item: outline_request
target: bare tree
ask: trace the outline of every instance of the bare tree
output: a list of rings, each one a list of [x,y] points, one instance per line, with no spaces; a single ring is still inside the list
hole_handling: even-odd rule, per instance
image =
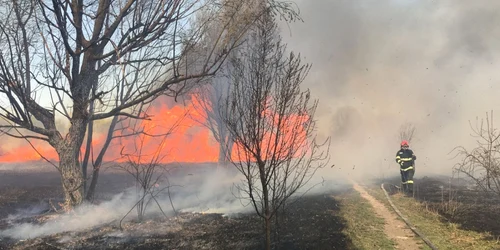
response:
[[[230,90],[230,83],[228,78],[222,77],[211,78],[211,83],[201,86],[194,91],[193,95],[194,99],[193,104],[197,111],[196,116],[192,116],[193,120],[206,127],[210,130],[215,139],[219,145],[218,163],[224,165],[229,162],[234,141],[222,118],[228,115],[224,113],[228,109],[220,109],[218,103],[219,105],[220,100],[226,99]]]
[[[476,145],[474,148],[470,149],[460,146],[454,149],[457,153],[456,157],[460,157],[461,158],[460,162],[455,165],[454,169],[460,173],[464,173],[468,177],[472,179],[481,190],[493,192],[500,196],[500,131],[494,127],[493,118],[493,110],[488,116],[487,112],[485,119],[476,119],[476,123],[473,127],[471,122],[472,135],[476,140]]]
[[[166,175],[166,169],[163,168],[162,161],[167,156],[162,153],[165,145],[165,140],[169,135],[164,135],[157,150],[151,155],[145,155],[141,152],[145,144],[145,138],[148,136],[141,136],[138,140],[139,151],[132,153],[125,153],[124,156],[128,159],[126,164],[119,166],[134,178],[136,185],[137,200],[133,207],[124,216],[120,222],[120,228],[122,220],[136,207],[138,221],[143,221],[145,215],[148,207],[153,201],[165,217],[166,215],[157,199],[162,192],[167,191],[171,206],[174,213],[176,212],[175,207],[171,199],[170,192],[171,186]]]
[[[399,137],[400,141],[407,140],[410,144],[414,137],[416,129],[413,123],[405,123],[400,126],[399,133]]]
[[[293,53],[287,54],[286,48],[281,42],[275,18],[270,15],[262,15],[256,23],[244,48],[238,51],[239,55],[233,58],[232,83],[231,93],[220,105],[222,110],[225,106],[224,121],[235,141],[234,150],[236,155],[231,161],[244,177],[244,182],[238,186],[243,198],[248,198],[257,213],[263,220],[265,230],[266,248],[271,249],[272,221],[279,209],[285,206],[288,199],[307,184],[318,168],[324,167],[329,161],[329,138],[322,144],[316,143],[315,132],[316,125],[314,117],[318,101],[311,101],[309,90],[301,91],[301,85],[311,66],[302,64],[301,57]]]
[[[226,99],[230,90],[231,84],[231,79],[229,75],[232,65],[230,61],[225,61],[221,66],[221,70],[214,76],[206,79],[200,86],[193,91],[192,96],[194,97],[193,104],[197,111],[195,116],[191,116],[194,121],[209,129],[219,145],[219,150],[218,163],[224,165],[228,162],[232,152],[233,140],[223,121],[226,109],[219,109],[219,103],[221,99]],[[245,29],[256,21],[258,17],[264,13],[260,7],[264,5],[266,1],[258,0],[250,0],[246,1],[232,0],[223,0],[223,18],[229,19],[233,19],[234,13],[239,13],[239,16],[231,26],[229,32],[240,29]],[[218,39],[217,35],[223,27],[218,23],[212,23],[214,24],[210,29],[206,38],[205,42],[211,43]],[[236,48],[232,53],[237,50]]]
[[[200,2],[193,0],[135,0],[119,1],[99,0],[88,2],[81,1],[2,0],[0,23],[0,96],[0,116],[9,123],[1,128],[11,137],[47,141],[59,155],[59,163],[54,165],[61,175],[66,207],[72,207],[81,203],[84,197],[84,179],[80,160],[80,151],[91,121],[110,119],[115,120],[119,116],[134,119],[144,119],[146,115],[134,113],[135,106],[150,102],[162,94],[178,95],[188,83],[216,73],[245,30],[234,30],[227,32],[232,20],[219,16],[220,4],[214,0]],[[225,20],[217,40],[205,49],[211,52],[199,60],[193,55],[195,46],[204,36],[211,22],[219,22]],[[118,85],[111,84],[107,79],[121,71],[127,80]],[[201,8],[212,14],[201,22],[195,20],[195,15]],[[286,5],[269,0],[277,8],[287,9]],[[20,131],[21,135],[11,133],[12,129]]]
[[[137,200],[133,207],[124,216],[120,222],[120,228],[123,219],[136,207],[138,221],[143,221],[149,205],[154,202],[162,213],[166,215],[157,199],[166,190],[170,200],[170,204],[175,214],[176,210],[171,198],[170,191],[171,187],[163,161],[168,156],[168,152],[165,152],[166,140],[179,127],[181,122],[187,117],[189,110],[185,110],[187,111],[173,123],[171,127],[166,128],[162,125],[161,129],[157,129],[157,124],[153,121],[138,122],[137,120],[128,120],[126,125],[120,124],[121,130],[119,130],[123,135],[138,134],[135,138],[133,145],[122,146],[121,153],[126,160],[126,164],[119,164],[118,167],[124,170],[133,177],[136,185]],[[120,141],[129,136],[118,137]],[[155,130],[162,130],[160,134],[156,134]],[[153,152],[149,152],[151,148],[155,148]],[[127,144],[122,142],[122,145]]]

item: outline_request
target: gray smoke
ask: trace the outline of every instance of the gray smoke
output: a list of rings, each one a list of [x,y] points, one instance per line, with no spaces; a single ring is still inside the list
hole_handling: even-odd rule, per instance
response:
[[[169,182],[163,181],[157,189],[161,189],[169,185],[172,202],[177,212],[196,213],[217,213],[231,216],[236,214],[254,212],[254,208],[242,193],[239,193],[235,185],[242,184],[243,176],[234,169],[216,169],[212,165],[183,166],[169,175]],[[118,225],[119,221],[126,215],[138,200],[136,190],[133,186],[118,194],[112,195],[98,205],[82,205],[67,214],[55,214],[45,215],[43,223],[34,223],[28,222],[18,223],[19,220],[35,216],[48,209],[48,205],[44,203],[18,211],[18,213],[10,215],[5,219],[12,225],[6,229],[0,232],[0,238],[7,237],[18,239],[26,239],[46,236],[66,232],[79,232],[84,231],[107,224]],[[317,177],[295,195],[300,196],[306,193],[319,193],[342,187],[345,183],[337,181],[324,181]],[[167,191],[156,197],[164,213],[168,216],[173,216],[174,214]],[[163,217],[162,213],[153,200],[148,207],[146,214],[147,219]],[[124,219],[125,223],[138,217],[135,209]],[[100,193],[100,195],[105,197],[109,195]],[[120,178],[112,181],[119,182]],[[105,182],[100,185],[108,186]]]
[[[196,164],[192,166],[181,166],[169,174],[169,181],[164,180],[157,188],[161,189],[169,185],[171,197],[169,199],[167,191],[162,192],[157,198],[164,213],[168,216],[173,216],[174,212],[170,202],[171,198],[177,212],[192,213],[217,213],[231,216],[243,213],[254,213],[254,208],[244,194],[239,193],[235,185],[242,184],[243,176],[233,168],[225,169],[215,169],[214,164]],[[109,197],[102,200],[99,205],[83,205],[76,208],[68,214],[51,214],[44,216],[43,223],[19,222],[20,219],[26,219],[40,214],[48,209],[48,203],[42,203],[20,210],[15,214],[10,215],[5,219],[11,226],[0,232],[0,238],[7,237],[18,239],[27,239],[67,232],[81,232],[107,224],[118,225],[119,221],[126,215],[138,200],[136,190],[133,185],[120,193],[111,195],[100,192],[100,196]],[[301,196],[305,194],[320,193],[334,189],[342,188],[345,182],[339,181],[322,181],[320,173],[294,196]],[[146,214],[147,219],[161,218],[163,214],[153,200],[148,207]],[[138,217],[135,209],[124,219],[125,223]],[[122,177],[116,175],[116,179],[111,180],[109,176],[107,177],[109,182],[120,182]],[[116,184],[108,183],[100,184],[107,187]]]
[[[399,147],[398,129],[403,123],[410,122],[416,125],[417,131],[416,137],[411,146],[419,158],[417,165],[417,175],[436,173],[450,174],[454,162],[450,151],[457,145],[470,145],[475,142],[470,136],[469,120],[475,121],[477,115],[481,118],[490,110],[498,111],[500,88],[495,87],[500,78],[499,66],[500,28],[497,24],[500,2],[492,0],[478,1],[431,1],[397,0],[387,1],[297,0],[304,22],[282,27],[284,38],[292,51],[301,53],[313,66],[305,84],[320,101],[318,110],[319,132],[321,136],[332,136],[333,143],[332,152],[333,161],[337,166],[329,175],[348,174],[365,174],[378,177],[385,173],[397,173],[394,157]]]
[[[241,178],[235,171],[216,170],[208,165],[204,168],[197,168],[193,171],[189,170],[183,170],[171,176],[170,186],[171,196],[174,206],[178,212],[197,212],[229,214],[247,212],[254,208],[247,205],[235,196],[232,185],[240,182]],[[68,214],[48,215],[48,220],[43,223],[19,223],[15,224],[16,219],[29,217],[39,211],[38,206],[22,211],[17,214],[8,216],[7,220],[14,223],[11,227],[0,232],[0,237],[9,237],[17,239],[27,239],[64,232],[73,232],[84,231],[108,223],[117,224],[137,202],[138,198],[135,187],[130,187],[123,192],[115,195],[110,199],[103,202],[98,205],[83,205]],[[173,216],[173,211],[166,190],[158,198],[161,207],[167,216]],[[157,205],[152,201],[148,208],[146,215],[151,216],[163,216]],[[135,209],[126,217],[125,221],[137,218]],[[165,181],[159,184],[159,190],[165,187],[169,184]]]

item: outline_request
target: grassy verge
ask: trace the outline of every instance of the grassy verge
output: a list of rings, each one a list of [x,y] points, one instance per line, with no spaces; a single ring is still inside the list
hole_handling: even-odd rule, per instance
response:
[[[490,235],[483,233],[474,232],[460,229],[457,224],[446,222],[442,220],[440,215],[427,209],[423,204],[411,198],[406,197],[400,194],[391,195],[393,202],[398,208],[410,221],[416,228],[420,231],[434,244],[440,249],[472,249],[477,250],[488,249],[500,249],[500,243],[493,240],[488,240]],[[366,188],[368,193],[369,193],[377,199],[385,204],[391,211],[392,209],[379,185]]]
[[[383,230],[384,228],[384,220],[376,215],[375,212],[369,202],[361,197],[359,193],[353,190],[351,190],[341,195],[335,197],[341,204],[341,216],[347,221],[347,227],[345,228],[343,233],[347,235],[351,239],[355,249],[365,249],[369,250],[382,249],[394,249],[394,242],[387,237]]]

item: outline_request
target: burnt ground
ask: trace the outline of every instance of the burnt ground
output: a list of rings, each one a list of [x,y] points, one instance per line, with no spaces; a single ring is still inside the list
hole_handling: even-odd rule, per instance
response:
[[[415,178],[415,193],[414,198],[426,205],[429,210],[439,213],[444,221],[458,224],[462,229],[480,232],[487,232],[496,238],[500,237],[500,225],[498,222],[500,219],[500,197],[492,193],[489,193],[475,189],[473,184],[463,179],[453,178],[446,176],[437,176],[429,177],[425,176],[422,178]],[[384,181],[396,185],[400,186],[400,179],[396,177]],[[395,192],[395,188],[392,188],[391,192]]]
[[[134,222],[125,222],[121,231],[116,221],[80,232],[68,232],[32,239],[18,241],[10,238],[0,239],[0,249],[263,249],[262,221],[254,214],[240,214],[232,216],[225,216],[221,214],[181,213],[176,216],[150,218],[142,223]],[[291,204],[281,225],[280,240],[280,249],[353,249],[351,240],[342,232],[347,223],[339,216],[340,203],[331,197],[332,192],[305,196]],[[56,202],[61,198],[59,175],[53,171],[13,171],[0,169],[0,230],[9,226],[5,219],[10,215],[21,212],[30,215],[24,222],[38,223],[53,215],[48,204],[49,198]],[[105,199],[122,190],[134,182],[126,175],[103,172],[97,192]]]
[[[131,222],[124,225],[124,232],[114,225],[99,227],[89,231],[74,233],[63,233],[46,237],[14,243],[10,247],[14,249],[55,249],[59,248],[80,249],[263,249],[260,220],[256,216],[248,215],[241,215],[235,218],[230,218],[217,214],[183,213],[176,217],[151,220],[140,223]],[[351,249],[350,240],[341,232],[345,225],[341,218],[335,215],[339,208],[336,201],[325,195],[307,196],[296,203],[290,208],[288,218],[283,225],[281,249]]]
[[[57,203],[62,201],[62,193],[60,175],[51,167],[35,162],[32,166],[26,167],[16,166],[10,168],[6,168],[2,165],[0,168],[0,230],[4,227],[1,220],[8,216],[20,212],[24,214],[37,214],[49,211],[51,207],[50,203],[57,207]],[[121,173],[103,171],[100,177],[100,180],[96,190],[96,199],[105,199],[121,191],[128,186],[133,185],[133,179],[128,175]],[[107,185],[100,185],[105,182]]]

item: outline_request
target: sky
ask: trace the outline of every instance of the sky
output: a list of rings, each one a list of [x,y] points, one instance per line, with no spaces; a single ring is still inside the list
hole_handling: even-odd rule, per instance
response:
[[[416,126],[416,137],[411,146],[417,156],[417,174],[437,173],[450,174],[453,166],[457,161],[450,152],[456,145],[474,146],[469,121],[475,122],[476,117],[483,118],[488,110],[498,111],[500,106],[499,68],[500,30],[498,13],[500,6],[500,1],[433,1],[427,0],[419,1],[397,0],[390,1],[296,0],[304,21],[282,26],[283,38],[288,44],[289,49],[301,53],[306,62],[312,63],[312,69],[304,84],[320,102],[317,117],[320,136],[332,136],[332,160],[344,168],[356,166],[361,172],[377,174],[394,171],[399,167],[393,158],[399,148],[398,129],[403,123],[410,122]]]

